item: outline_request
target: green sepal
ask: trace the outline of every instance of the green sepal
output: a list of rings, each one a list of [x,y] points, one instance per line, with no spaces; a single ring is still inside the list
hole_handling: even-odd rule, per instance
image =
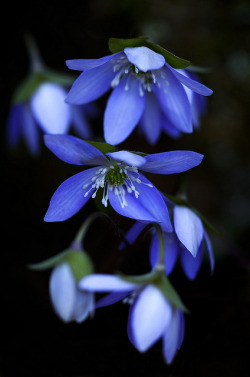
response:
[[[156,286],[164,295],[169,302],[175,307],[180,309],[187,314],[189,311],[183,303],[180,297],[166,276],[164,271],[164,273],[154,270],[147,274],[135,276],[128,276],[121,273],[116,274],[123,280],[134,284],[143,285],[151,284]]]
[[[197,214],[197,215],[201,220],[203,224],[203,225],[206,229],[219,236],[221,235],[219,231],[217,231],[211,223],[197,210],[192,206],[191,206],[189,202],[182,198],[163,193],[164,196],[171,201],[176,205],[185,206],[192,210],[193,212]]]
[[[117,150],[118,149],[114,146],[104,142],[100,142],[94,141],[85,140],[87,143],[93,146],[103,153],[104,154],[112,152],[116,152]]]
[[[144,46],[144,44],[147,40],[149,38],[145,37],[137,37],[139,38],[127,39],[109,38],[109,48],[112,53],[116,53],[121,51],[125,49],[123,48],[130,47],[139,47]]]
[[[190,61],[181,58],[177,56],[165,49],[158,45],[151,42],[149,42],[147,37],[137,37],[139,38],[127,39],[109,38],[109,48],[112,53],[116,53],[124,50],[124,48],[129,47],[140,47],[142,46],[147,47],[157,53],[161,54],[169,65],[174,68],[179,69],[188,67],[190,65]]]
[[[90,274],[94,271],[92,262],[91,261],[87,254],[81,251],[76,251],[73,249],[68,249],[53,257],[41,262],[37,264],[29,265],[28,267],[33,270],[44,270],[48,269],[53,268],[61,264],[65,263],[69,265],[77,282],[86,275]]]
[[[18,87],[14,93],[13,100],[14,103],[25,102],[29,100],[31,96],[35,93],[41,84],[48,82],[54,83],[65,87],[73,85],[74,79],[72,76],[59,73],[55,72],[51,70],[41,71],[35,72],[29,75]]]
[[[191,64],[189,65],[191,66],[188,66],[187,70],[191,72],[200,73],[209,73],[211,72],[211,68],[206,67],[202,67]]]

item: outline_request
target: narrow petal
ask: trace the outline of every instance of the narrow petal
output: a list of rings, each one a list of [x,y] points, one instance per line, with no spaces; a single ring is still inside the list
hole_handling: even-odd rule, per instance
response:
[[[76,105],[67,105],[71,107],[72,117],[72,122],[75,132],[81,137],[88,140],[92,138],[93,137],[93,133],[91,127],[84,110],[84,106]]]
[[[175,308],[172,315],[171,320],[165,330],[164,336],[163,339],[163,351],[166,362],[169,364],[171,363],[175,355],[177,348],[178,350],[178,346],[180,327],[180,319],[177,308],[176,310]]]
[[[145,105],[145,95],[140,95],[139,88],[140,83],[134,75],[128,74],[122,78],[118,86],[116,86],[108,100],[104,116],[104,137],[107,143],[114,145],[119,144],[127,138],[133,130],[141,118]]]
[[[22,109],[21,121],[22,133],[26,144],[31,154],[35,156],[39,153],[40,145],[40,136],[39,129],[33,117],[29,107],[26,104]]]
[[[114,292],[121,291],[130,291],[135,289],[139,286],[137,284],[133,284],[129,282],[123,280],[117,276],[116,275],[100,274],[92,274],[87,276],[80,280],[78,284],[80,289],[86,290],[92,292],[103,292],[116,291]]]
[[[167,63],[166,64],[169,69],[174,75],[182,84],[186,86],[192,90],[196,93],[200,94],[204,96],[210,96],[213,92],[213,91],[204,85],[195,80],[192,80],[188,75],[184,75],[173,68]]]
[[[192,211],[188,208],[184,206],[174,206],[174,225],[177,237],[188,250],[189,250],[193,257],[196,257],[199,247],[203,238],[203,227],[202,222],[198,216]]]
[[[95,308],[105,307],[113,304],[118,302],[122,300],[126,297],[132,292],[130,291],[116,291],[109,294],[102,298],[96,303]]]
[[[186,276],[191,280],[195,279],[201,266],[203,255],[203,245],[202,242],[195,258],[190,253],[187,249],[183,247],[181,248],[180,257],[181,264]]]
[[[94,312],[95,302],[94,298],[94,294],[91,292],[83,292],[78,289],[77,290],[77,294],[75,303],[74,314],[74,319],[77,323],[81,323],[82,322],[90,316],[92,316]]]
[[[90,144],[76,137],[69,135],[45,135],[44,138],[45,145],[61,160],[70,164],[81,165],[92,165],[103,164],[107,163],[107,159],[99,150]]]
[[[52,83],[47,82],[41,85],[31,98],[30,104],[33,115],[37,122],[45,133],[52,134],[62,134],[67,133],[72,120],[71,115],[71,110],[69,105],[64,102],[67,93],[65,89],[59,85]]]
[[[107,155],[113,159],[116,160],[124,162],[129,165],[132,166],[138,167],[142,165],[146,162],[146,159],[143,157],[134,153],[133,153],[126,151],[120,151],[116,152],[106,153],[106,155]]]
[[[64,221],[71,217],[79,211],[90,198],[95,189],[91,187],[92,183],[91,179],[95,174],[98,171],[99,167],[96,167],[79,173],[71,177],[62,183],[56,191],[52,197],[49,207],[45,215],[44,220],[47,222]],[[88,187],[84,188],[87,183]]]
[[[54,309],[57,314],[63,321],[67,322],[71,321],[74,309],[76,297],[76,286],[74,278],[70,268],[67,264],[62,264],[57,267],[53,270],[50,278],[49,287],[50,296]]]
[[[142,182],[140,183],[133,181],[136,191],[139,192],[138,198],[136,198],[133,192],[128,194],[127,190],[125,194],[125,199],[128,205],[124,207],[121,206],[119,198],[113,191],[115,190],[109,191],[109,199],[110,203],[114,210],[123,216],[139,220],[152,222],[156,222],[160,223],[164,231],[172,232],[172,227],[169,216],[168,210],[160,193],[144,176],[139,173],[138,179]]]
[[[215,272],[214,271],[214,264],[215,264],[213,252],[212,247],[212,245],[208,236],[206,232],[204,230],[204,239],[207,251],[208,251],[208,254],[210,262],[211,273]]]
[[[144,46],[140,46],[142,47],[128,47],[124,49],[124,52],[130,62],[131,63],[141,71],[146,72],[150,70],[152,70],[159,69],[163,67],[165,63],[165,58],[161,55]]]
[[[150,155],[145,156],[146,161],[147,161],[144,165],[140,167],[141,170],[153,173],[162,174],[170,174],[183,172],[188,170],[200,164],[204,156],[201,154],[191,151],[187,151],[175,151],[158,153]]]
[[[165,262],[166,272],[168,276],[172,271],[176,263],[179,252],[179,248],[178,244],[179,242],[174,234],[175,233],[168,233],[164,232],[164,236],[165,256]],[[152,239],[150,247],[150,261],[152,268],[154,268],[158,261],[159,253],[159,241],[157,235],[158,234],[155,234]]]
[[[148,142],[153,145],[157,142],[160,136],[161,131],[162,127],[162,112],[158,102],[154,94],[150,93],[146,93],[146,103],[144,112],[140,122],[142,126],[142,130],[146,137]]]
[[[156,79],[156,84],[152,87],[160,103],[161,107],[163,111],[176,128],[181,131],[187,133],[191,133],[193,130],[192,124],[191,107],[186,93],[183,86],[176,78],[170,70],[166,67],[154,72]]]
[[[131,339],[134,345],[139,351],[144,352],[154,344],[164,333],[165,328],[171,320],[172,312],[171,306],[158,288],[152,285],[146,286],[132,305],[130,309],[128,323],[129,330],[132,334]]]
[[[97,59],[78,59],[66,60],[66,64],[69,69],[83,71],[97,67],[104,64],[108,62],[113,58],[119,57],[121,54],[122,53],[119,53],[110,55]]]
[[[94,100],[100,97],[109,90],[111,86],[111,82],[115,75],[113,68],[113,62],[109,61],[92,69],[89,69],[82,73],[80,75],[75,81],[66,98],[65,102],[76,105],[85,104]]]
[[[7,120],[7,141],[9,146],[15,148],[20,139],[22,128],[21,124],[22,114],[22,110],[23,106],[26,106],[22,103],[17,103],[12,106],[9,113]]]
[[[125,235],[125,238],[127,242],[131,245],[133,244],[139,235],[142,231],[147,225],[147,223],[136,221]],[[121,250],[125,247],[125,243],[124,241],[120,244],[119,249]]]

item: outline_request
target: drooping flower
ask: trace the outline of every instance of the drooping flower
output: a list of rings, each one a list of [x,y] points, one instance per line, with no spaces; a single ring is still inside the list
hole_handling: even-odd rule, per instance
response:
[[[73,78],[68,75],[56,72],[49,69],[44,65],[34,44],[29,41],[28,48],[30,55],[31,65],[30,72],[26,79],[21,83],[14,93],[10,110],[7,122],[7,141],[9,146],[13,148],[16,147],[20,140],[23,138],[31,155],[39,154],[41,135],[45,133],[48,134],[68,133],[70,125],[78,135],[85,138],[92,138],[91,128],[88,120],[89,115],[93,114],[93,109],[94,104],[89,104],[81,106],[70,105],[65,103],[65,99],[68,87],[72,84]]]
[[[185,88],[202,96],[207,96],[212,94],[211,90],[197,81],[192,79],[189,75],[171,67],[166,61],[164,56],[144,46],[138,47],[126,47],[123,51],[98,59],[81,59],[69,60],[65,63],[70,69],[83,71],[74,83],[66,99],[67,103],[78,104],[84,104],[99,98],[111,88],[114,88],[108,100],[104,116],[104,137],[107,142],[114,145],[119,144],[127,138],[140,120],[144,132],[152,143],[156,142],[160,132],[164,127],[161,123],[162,113],[167,123],[165,128],[169,130],[169,134],[177,135],[179,132],[192,133],[194,117],[192,113],[194,105],[190,101]]]
[[[165,231],[163,233],[165,252],[164,254],[166,273],[170,274],[174,268],[178,259],[179,259],[184,272],[187,277],[192,280],[196,278],[202,262],[204,251],[207,251],[212,273],[214,268],[214,260],[211,242],[207,233],[199,216],[187,207],[177,205],[173,207],[173,224],[174,232],[169,233]],[[150,246],[150,262],[153,269],[156,266],[159,255],[159,241],[156,233],[152,228],[152,238]],[[138,221],[139,222],[134,223],[126,235],[126,239],[131,245],[147,225],[147,223],[143,223]],[[120,247],[124,247],[123,243]]]
[[[164,357],[167,363],[171,363],[177,350],[179,350],[182,344],[184,336],[184,316],[182,311],[171,303],[157,286],[153,284],[148,284],[144,285],[131,283],[123,280],[117,276],[101,274],[92,274],[82,279],[79,283],[79,288],[90,292],[97,293],[112,292],[97,302],[96,308],[113,304],[121,300],[130,304],[129,316],[127,327],[128,337],[137,350],[141,352],[145,352],[159,340],[163,339],[163,351]]]
[[[103,190],[102,204],[106,207],[109,202],[115,211],[124,216],[135,219],[140,220],[160,223],[165,231],[172,232],[172,226],[169,217],[168,210],[160,193],[140,172],[139,170],[152,173],[161,174],[170,174],[183,172],[195,166],[199,165],[203,158],[203,155],[190,151],[174,151],[154,154],[143,156],[126,151],[109,152],[105,154],[90,144],[73,136],[67,135],[45,135],[44,139],[47,147],[59,158],[65,162],[77,165],[94,165],[94,167],[83,171],[71,177],[61,184],[52,197],[49,208],[45,216],[45,221],[63,221],[69,218],[79,211],[88,200],[95,197],[99,189]]]
[[[49,286],[49,291],[52,304],[56,313],[64,322],[68,322],[75,321],[79,323],[85,320],[88,316],[92,316],[94,312],[95,303],[94,294],[90,292],[79,289],[76,279],[68,263],[62,263],[55,267],[52,272],[50,279]]]

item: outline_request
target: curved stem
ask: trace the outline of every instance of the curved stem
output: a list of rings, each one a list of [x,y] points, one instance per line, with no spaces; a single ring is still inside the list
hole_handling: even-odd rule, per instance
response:
[[[44,69],[44,64],[41,58],[40,53],[37,46],[35,41],[33,37],[29,34],[26,34],[25,33],[24,38],[27,48],[30,60],[30,68],[31,72],[36,72],[40,71]]]
[[[159,243],[159,255],[157,263],[155,267],[155,270],[164,272],[166,271],[165,260],[165,245],[163,233],[161,226],[158,223],[154,223],[154,226],[157,232],[157,235]]]

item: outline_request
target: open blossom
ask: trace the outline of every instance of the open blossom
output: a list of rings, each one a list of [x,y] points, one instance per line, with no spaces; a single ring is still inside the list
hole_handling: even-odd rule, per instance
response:
[[[71,270],[70,266],[66,263],[62,263],[54,268],[51,275],[50,280],[49,287],[50,297],[55,311],[58,316],[65,322],[75,321],[79,323],[85,320],[89,316],[93,315],[95,303],[94,296],[93,292],[84,291],[79,289],[77,282]]]
[[[162,196],[152,183],[147,180],[145,176],[141,174],[140,170],[147,172],[159,174],[170,174],[183,172],[201,163],[203,155],[190,151],[173,151],[154,154],[143,156],[126,151],[111,152],[104,154],[98,149],[86,142],[73,136],[67,135],[45,135],[44,139],[47,147],[59,158],[68,163],[78,165],[93,165],[93,167],[76,174],[61,184],[52,197],[49,208],[45,216],[45,221],[63,221],[69,218],[79,211],[89,199],[95,197],[99,189],[103,190],[102,205],[107,206],[109,202],[115,211],[124,216],[135,219],[140,220],[160,223],[164,230],[171,232],[172,228],[167,207],[164,202]]]
[[[83,71],[73,85],[66,99],[67,103],[78,104],[83,104],[97,99],[110,89],[114,88],[108,100],[104,115],[104,137],[107,142],[114,145],[121,143],[129,136],[140,120],[143,131],[152,143],[156,142],[160,132],[163,127],[161,118],[166,118],[166,129],[170,129],[168,133],[176,134],[180,132],[189,133],[193,132],[193,104],[187,94],[186,89],[201,96],[207,96],[212,94],[211,90],[181,71],[170,66],[162,55],[157,53],[146,47],[127,47],[121,52],[98,59],[81,59],[69,60],[65,63],[70,69]]]
[[[172,305],[158,287],[152,284],[140,285],[124,281],[117,276],[101,274],[92,274],[79,281],[79,289],[83,289],[92,293],[97,293],[112,292],[97,302],[96,308],[113,304],[121,300],[130,304],[129,316],[127,327],[128,336],[132,344],[141,352],[145,352],[161,338],[163,341],[163,351],[164,357],[167,363],[171,363],[177,350],[181,347],[184,336],[184,316],[182,311]]]
[[[164,243],[165,251],[164,255],[165,261],[166,273],[170,274],[174,268],[178,259],[179,259],[184,272],[187,277],[192,280],[196,277],[201,265],[204,253],[204,250],[208,252],[211,269],[212,272],[214,268],[214,260],[211,243],[200,218],[192,210],[187,207],[178,205],[173,207],[173,224],[174,232],[163,232]],[[155,231],[152,235],[152,239],[150,247],[150,262],[153,269],[157,263],[159,255],[159,243],[157,235]],[[147,223],[135,222],[126,235],[126,239],[131,245],[147,225]]]
[[[71,125],[79,136],[86,138],[92,138],[92,133],[88,118],[93,114],[93,104],[89,104],[81,106],[68,105],[64,102],[67,93],[65,88],[56,83],[48,82],[43,82],[28,100],[24,102],[17,102],[12,105],[7,123],[7,139],[8,143],[11,147],[15,147],[22,137],[32,155],[38,154],[40,147],[41,133],[52,134],[64,134],[68,132]]]

